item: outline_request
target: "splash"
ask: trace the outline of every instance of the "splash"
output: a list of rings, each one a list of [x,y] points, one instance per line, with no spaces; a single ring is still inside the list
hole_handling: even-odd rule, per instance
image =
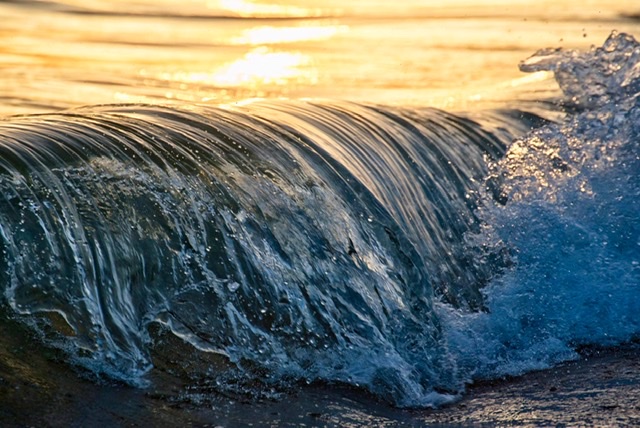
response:
[[[569,115],[562,123],[545,126],[514,142],[502,159],[492,165],[487,181],[490,195],[478,215],[484,220],[483,234],[472,238],[486,253],[508,253],[514,265],[492,281],[484,290],[487,312],[461,315],[459,311],[443,310],[451,346],[458,350],[460,366],[472,377],[492,377],[541,368],[574,356],[576,348],[587,345],[612,346],[638,337],[640,333],[640,234],[640,210],[636,202],[640,194],[640,110],[637,105],[640,45],[630,35],[613,33],[602,47],[585,52],[544,49],[522,64],[525,71],[553,70],[567,98],[566,103],[579,108],[579,113]]]

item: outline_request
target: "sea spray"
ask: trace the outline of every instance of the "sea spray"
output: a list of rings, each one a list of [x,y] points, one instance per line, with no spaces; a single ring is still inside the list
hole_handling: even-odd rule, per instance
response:
[[[469,238],[485,254],[508,254],[513,264],[483,289],[487,311],[465,314],[444,305],[439,312],[445,322],[449,345],[454,351],[460,369],[471,378],[489,378],[541,368],[574,356],[576,347],[587,345],[611,346],[636,338],[640,333],[640,186],[640,109],[637,104],[639,84],[640,45],[630,35],[614,33],[602,47],[583,52],[544,49],[521,65],[525,71],[553,70],[568,99],[563,102],[574,110],[562,123],[549,125],[536,130],[511,145],[504,158],[492,164],[487,181],[489,191],[478,214],[484,223],[482,234]]]

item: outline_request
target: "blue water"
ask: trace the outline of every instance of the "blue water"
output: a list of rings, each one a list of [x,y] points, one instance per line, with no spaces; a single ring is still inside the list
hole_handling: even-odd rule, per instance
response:
[[[163,359],[162,337],[175,336],[189,351],[172,363],[186,368],[182,381],[217,391],[276,397],[301,384],[318,381],[356,385],[401,408],[437,406],[457,399],[469,381],[522,373],[575,357],[578,346],[611,345],[639,338],[640,324],[640,229],[638,225],[640,113],[636,101],[640,88],[640,46],[631,36],[614,33],[603,47],[584,52],[545,49],[521,65],[523,71],[553,70],[566,97],[553,103],[566,114],[555,124],[518,109],[454,115],[440,110],[327,101],[264,101],[237,107],[118,105],[87,107],[57,113],[6,118],[0,124],[0,233],[2,237],[2,289],[10,314],[33,327],[47,345],[64,349],[72,363],[143,388],[149,381],[156,359]],[[191,367],[195,355],[215,357],[224,363]]]

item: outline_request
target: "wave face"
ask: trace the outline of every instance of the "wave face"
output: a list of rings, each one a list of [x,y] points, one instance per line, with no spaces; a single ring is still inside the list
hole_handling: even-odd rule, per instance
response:
[[[640,328],[639,208],[634,202],[640,194],[638,146],[640,115],[637,105],[639,45],[630,36],[614,34],[603,47],[584,53],[545,49],[521,65],[525,71],[553,70],[572,110],[561,123],[545,125],[510,144],[539,122],[535,116],[512,111],[477,114],[475,118],[428,109],[409,109],[330,102],[256,103],[237,108],[167,107],[138,105],[89,107],[58,114],[16,117],[0,122],[0,232],[2,239],[2,286],[8,310],[37,330],[47,344],[64,348],[74,362],[133,384],[144,384],[154,366],[179,375],[184,383],[208,390],[272,395],[299,382],[325,381],[357,385],[398,406],[434,406],[454,399],[468,381],[540,368],[575,355],[576,345],[615,344],[638,336]]]
[[[434,293],[457,307],[479,307],[478,282],[487,275],[463,256],[463,234],[478,226],[470,193],[486,172],[485,157],[498,158],[509,139],[530,125],[510,118],[486,120],[485,128],[468,119],[433,110],[409,110],[334,103],[264,104],[245,107],[242,111],[209,108],[175,109],[139,105],[86,108],[58,114],[13,118],[0,125],[0,220],[3,243],[5,296],[14,311],[40,323],[48,342],[64,347],[78,363],[134,383],[151,368],[159,344],[158,324],[201,352],[223,356],[239,372],[235,375],[198,373],[193,376],[227,376],[226,386],[237,388],[237,376],[272,387],[286,379],[327,380],[363,384],[393,402],[422,399],[434,385],[447,390],[459,387],[451,368],[438,319],[433,311]]]

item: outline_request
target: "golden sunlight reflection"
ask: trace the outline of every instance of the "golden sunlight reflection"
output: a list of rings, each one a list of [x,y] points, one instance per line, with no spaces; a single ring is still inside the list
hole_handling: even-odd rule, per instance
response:
[[[269,84],[284,85],[293,81],[303,80],[307,81],[315,79],[310,72],[304,73],[301,67],[309,64],[311,60],[308,56],[296,53],[282,52],[270,52],[268,48],[262,47],[250,52],[240,59],[223,67],[213,74],[211,81],[220,86],[246,86],[262,84]]]
[[[288,17],[292,18],[297,17],[317,17],[325,15],[329,12],[319,8],[306,8],[290,5],[266,4],[242,0],[213,0],[209,2],[209,7],[214,8],[220,8],[234,13],[241,17]],[[331,11],[330,14],[335,14],[336,11]]]
[[[191,84],[208,85],[220,87],[257,87],[263,85],[286,85],[301,82],[313,84],[317,79],[316,72],[311,68],[303,68],[311,63],[310,57],[299,53],[281,52],[273,52],[264,46],[254,49],[238,60],[224,65],[212,72],[193,72],[185,71],[170,73],[162,73],[159,77],[164,80],[176,81]]]
[[[255,45],[264,44],[289,43],[304,41],[325,40],[330,38],[337,34],[348,30],[348,26],[344,25],[328,25],[323,26],[312,26],[284,27],[262,26],[249,29],[243,32],[241,36],[237,37],[232,40],[234,43]]]

